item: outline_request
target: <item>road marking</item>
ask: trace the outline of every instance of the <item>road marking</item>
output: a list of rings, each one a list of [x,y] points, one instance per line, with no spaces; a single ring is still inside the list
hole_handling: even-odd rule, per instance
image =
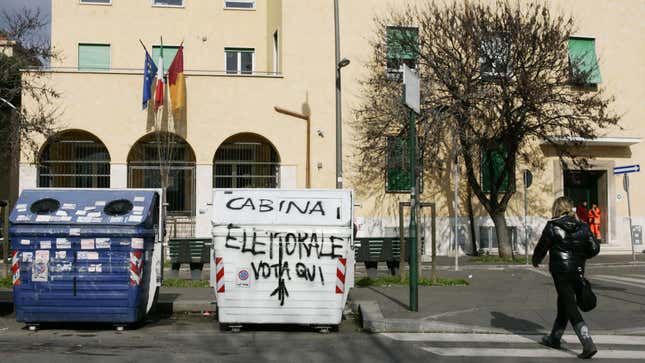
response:
[[[511,357],[534,358],[571,358],[576,356],[574,352],[550,349],[546,348],[542,349],[519,349],[511,348],[507,349],[497,348],[456,348],[434,347],[420,347],[425,351],[442,356],[461,357]],[[594,359],[641,359],[645,358],[645,352],[641,351],[617,350],[604,350],[600,349],[598,353],[594,356]]]
[[[625,277],[605,275],[592,275],[588,276],[592,281],[596,280],[613,283],[620,284],[633,287],[641,288],[645,288],[645,280]]]
[[[470,308],[472,309],[467,309],[442,313],[428,316],[427,316],[421,319],[424,320],[428,320],[435,319],[441,317],[456,315],[463,313],[471,312],[479,310],[479,308]]]
[[[551,277],[549,276],[551,276],[549,272],[545,271],[540,270],[542,269],[535,268],[533,268],[529,270],[537,273],[543,276]]]
[[[538,343],[541,339],[541,335],[491,334],[468,334],[446,333],[382,333],[382,335],[394,340],[400,341],[417,342],[470,342],[497,343]],[[645,336],[615,335],[593,335],[594,343],[599,344],[630,345],[645,346]],[[577,337],[572,334],[563,336],[565,344],[580,344]]]

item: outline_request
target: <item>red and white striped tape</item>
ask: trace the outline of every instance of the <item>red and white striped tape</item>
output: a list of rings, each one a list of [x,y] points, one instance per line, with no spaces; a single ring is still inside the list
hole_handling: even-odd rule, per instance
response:
[[[139,286],[141,283],[142,272],[143,268],[142,259],[142,251],[131,251],[130,254],[130,286]]]
[[[224,274],[224,266],[223,262],[222,257],[216,257],[215,261],[216,263],[216,292],[219,293],[224,293],[225,291]]]
[[[347,259],[345,258],[339,258],[338,261],[337,266],[336,277],[336,294],[343,294],[345,290],[345,283],[346,267],[346,263]]]
[[[12,263],[11,267],[12,273],[12,278],[13,286],[17,286],[21,284],[20,275],[19,253],[18,251],[12,251]]]

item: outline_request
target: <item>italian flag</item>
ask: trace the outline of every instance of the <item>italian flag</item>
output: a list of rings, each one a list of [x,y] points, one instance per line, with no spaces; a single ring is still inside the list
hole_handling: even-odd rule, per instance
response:
[[[157,64],[158,68],[157,73],[157,80],[155,92],[154,107],[156,112],[159,107],[163,105],[164,101],[164,76],[163,53],[163,45],[160,50],[160,54],[159,61]]]

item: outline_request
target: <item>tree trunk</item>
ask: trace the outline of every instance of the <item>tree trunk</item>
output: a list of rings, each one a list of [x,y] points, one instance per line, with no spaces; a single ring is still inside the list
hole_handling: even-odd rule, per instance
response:
[[[478,256],[477,241],[476,239],[473,208],[472,201],[472,189],[469,183],[467,189],[467,209],[470,225],[470,231],[472,248],[472,252],[473,256]]]
[[[508,232],[507,225],[504,212],[497,211],[491,215],[495,226],[498,245],[499,257],[512,257],[512,247],[510,237]]]

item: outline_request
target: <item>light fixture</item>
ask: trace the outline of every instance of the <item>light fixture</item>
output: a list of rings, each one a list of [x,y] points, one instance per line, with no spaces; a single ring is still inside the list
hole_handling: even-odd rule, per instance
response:
[[[339,69],[344,67],[350,64],[350,60],[346,58],[342,58],[338,63],[337,66]]]

